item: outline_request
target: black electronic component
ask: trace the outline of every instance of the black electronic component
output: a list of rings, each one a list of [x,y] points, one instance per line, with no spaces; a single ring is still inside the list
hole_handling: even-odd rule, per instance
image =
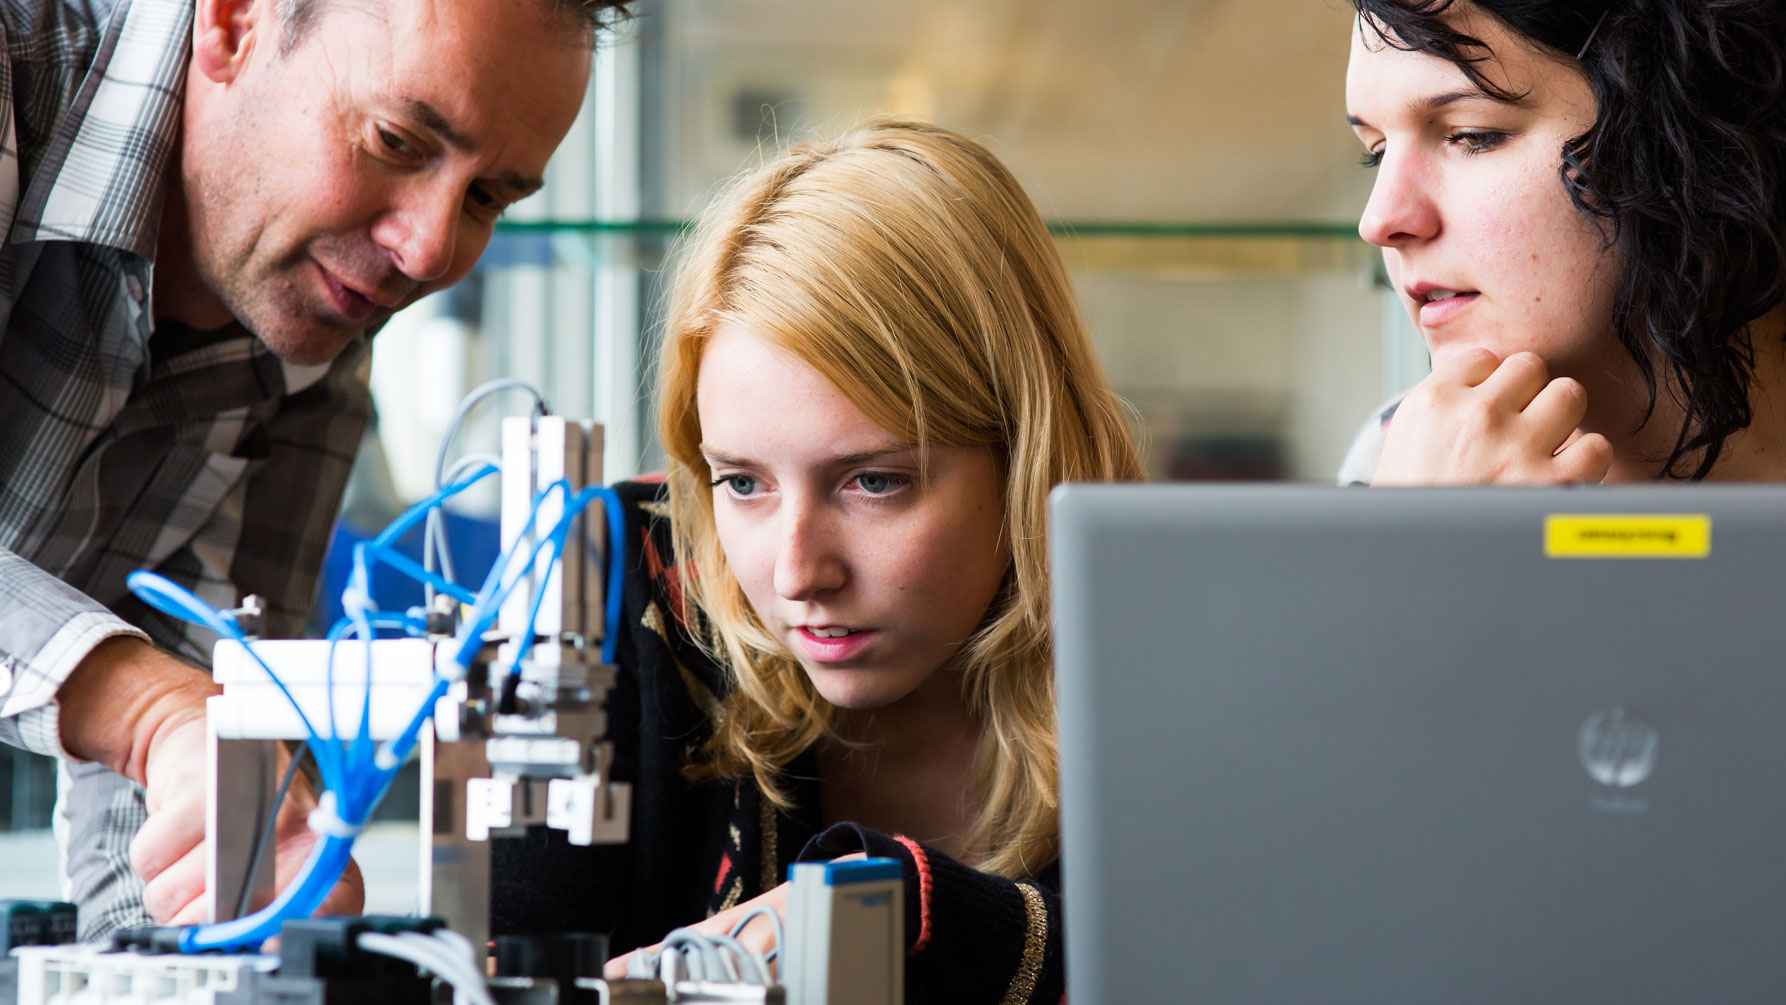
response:
[[[61,945],[76,941],[77,919],[77,907],[71,903],[39,900],[7,899],[0,901],[0,956],[8,953],[15,947],[30,945]]]
[[[594,994],[578,987],[579,978],[599,978],[607,958],[608,942],[606,935],[583,932],[563,932],[544,935],[502,935],[495,939],[495,975],[501,978],[551,979],[558,985],[560,1002],[572,1002],[585,999],[594,1000]]]
[[[18,1001],[18,962],[9,955],[13,949],[26,946],[63,945],[75,942],[77,938],[78,909],[68,902],[19,899],[0,899],[0,1002],[10,1003]]]
[[[518,690],[521,679],[519,675],[512,674],[504,676],[501,686],[497,706],[498,713],[504,715],[513,715],[520,714],[521,710],[518,694]]]
[[[301,986],[310,978],[322,983],[326,1005],[356,1005],[361,1002],[385,1005],[433,1005],[433,980],[420,974],[413,963],[359,948],[358,939],[364,933],[395,935],[407,932],[431,933],[445,926],[441,918],[369,915],[353,917],[322,917],[286,921],[280,931],[278,983],[290,982]]]
[[[282,925],[280,937],[280,975],[288,977],[353,977],[387,973],[415,975],[414,965],[388,956],[364,951],[358,945],[358,936],[367,933],[395,935],[407,932],[431,933],[444,927],[444,921],[437,917],[420,918],[407,916],[366,915],[358,916],[324,917],[288,920]]]
[[[178,927],[156,926],[143,926],[113,932],[111,939],[111,948],[116,951],[127,951],[151,954],[170,954],[180,952],[180,939],[183,929]]]

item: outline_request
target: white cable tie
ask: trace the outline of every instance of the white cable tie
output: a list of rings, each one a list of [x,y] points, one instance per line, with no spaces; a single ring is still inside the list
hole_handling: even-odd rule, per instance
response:
[[[351,585],[342,591],[341,601],[344,612],[350,616],[357,618],[372,609],[371,601],[365,592]]]
[[[333,792],[325,792],[314,809],[307,818],[309,829],[325,836],[348,840],[353,840],[364,830],[363,825],[354,825],[347,822],[340,817],[336,809],[337,803]]]

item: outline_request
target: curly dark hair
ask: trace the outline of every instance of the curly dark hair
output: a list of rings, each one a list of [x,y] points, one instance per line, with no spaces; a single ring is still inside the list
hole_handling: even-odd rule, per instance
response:
[[[1786,1],[1770,0],[1469,0],[1469,6],[1493,17],[1516,36],[1581,69],[1597,102],[1596,121],[1560,150],[1559,177],[1577,211],[1600,221],[1620,264],[1612,319],[1615,333],[1642,372],[1648,392],[1646,419],[1655,413],[1659,369],[1685,416],[1661,473],[1667,477],[1703,478],[1712,470],[1728,437],[1751,423],[1750,389],[1755,357],[1750,325],[1786,298]],[[1492,98],[1516,100],[1482,72],[1493,53],[1483,41],[1446,24],[1445,16],[1460,0],[1353,0],[1364,24],[1389,46],[1446,58]]]

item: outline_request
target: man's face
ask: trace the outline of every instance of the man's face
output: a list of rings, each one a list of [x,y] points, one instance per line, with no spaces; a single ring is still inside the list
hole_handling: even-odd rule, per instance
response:
[[[302,365],[329,361],[352,339],[411,302],[463,278],[484,250],[501,210],[539,187],[547,160],[575,120],[588,80],[591,52],[569,24],[540,0],[328,0],[291,52],[279,52],[280,25],[271,0],[243,0],[253,39],[222,82],[200,70],[189,78],[205,92],[197,102],[190,93],[182,165],[187,227],[200,298],[212,297],[282,358]],[[202,23],[194,51],[208,44]]]

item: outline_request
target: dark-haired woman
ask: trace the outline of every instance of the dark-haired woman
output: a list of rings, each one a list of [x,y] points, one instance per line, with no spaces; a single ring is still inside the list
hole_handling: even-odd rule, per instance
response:
[[[1558,483],[1688,478],[1786,481],[1786,31],[1786,1],[1770,0],[1354,0],[1359,11],[1347,79],[1348,118],[1377,174],[1359,232],[1382,249],[1389,277],[1432,352],[1433,374],[1367,427],[1340,478],[1382,484]]]

